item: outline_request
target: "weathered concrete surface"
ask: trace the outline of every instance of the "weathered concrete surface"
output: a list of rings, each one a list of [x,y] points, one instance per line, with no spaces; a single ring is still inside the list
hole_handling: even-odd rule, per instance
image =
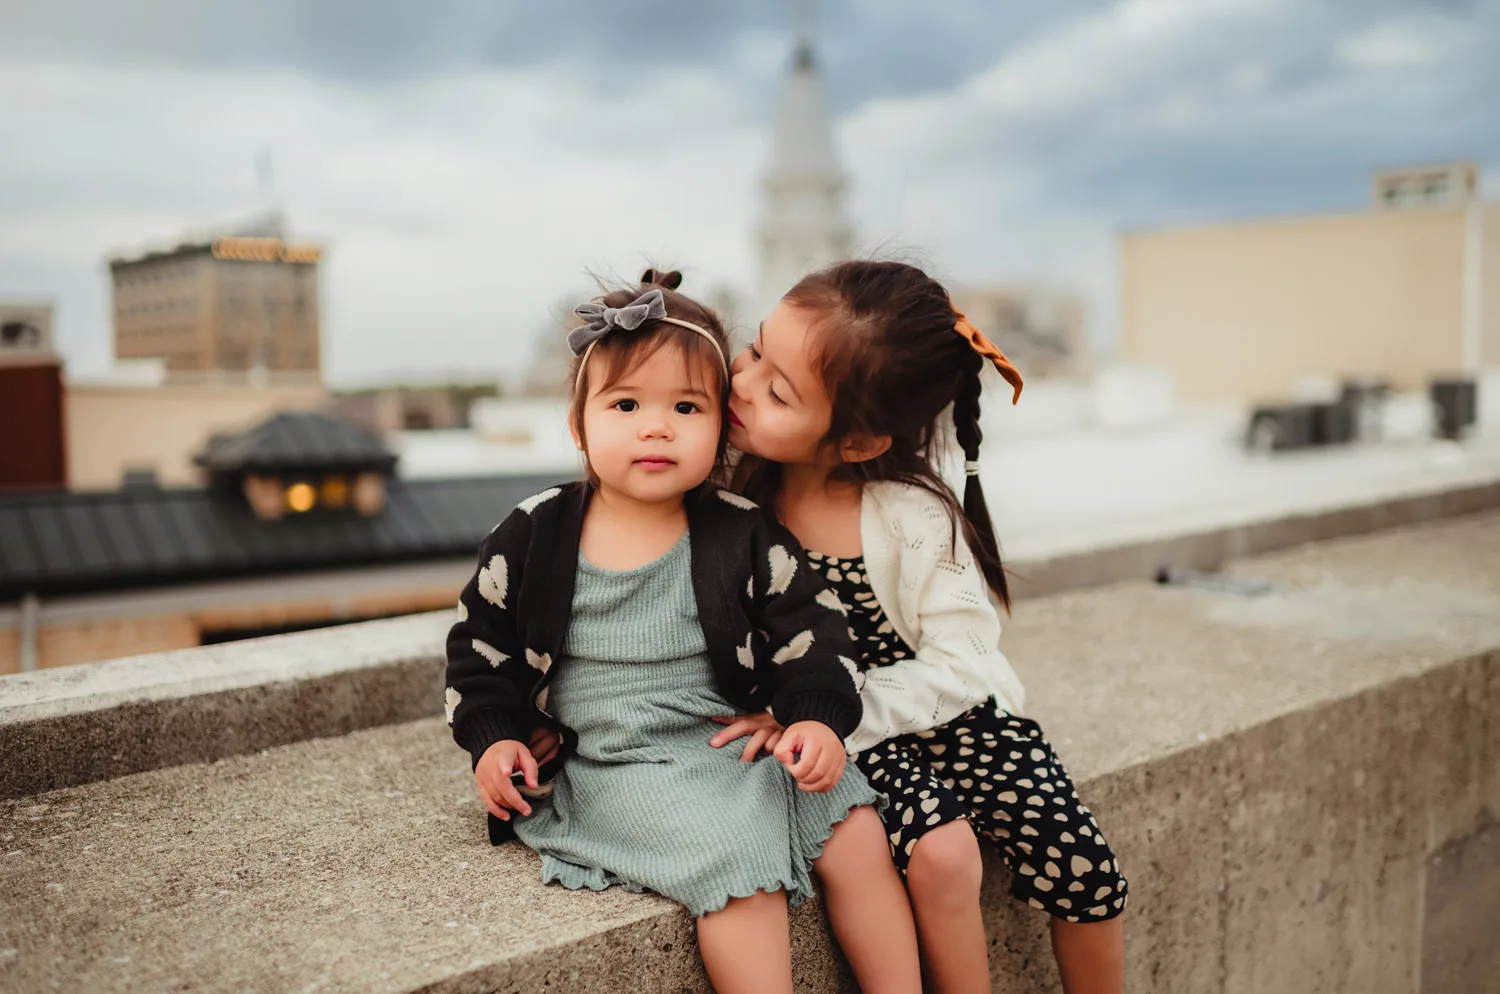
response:
[[[1491,822],[1467,837],[1450,843],[1429,858],[1426,873],[1426,914],[1424,920],[1422,956],[1422,991],[1453,991],[1484,990],[1487,982],[1492,988],[1500,977],[1500,944],[1497,940],[1496,904],[1500,901],[1500,824]]]
[[[155,768],[251,752],[273,746],[431,715],[441,707],[442,644],[451,614],[433,613],[0,677],[0,755],[27,757],[0,767],[0,797],[15,797]]]
[[[1216,509],[1177,519],[1170,534],[1162,534],[1160,524],[1144,524],[1134,537],[1118,528],[1109,544],[1054,550],[1044,555],[1025,555],[1010,567],[1015,571],[1014,595],[1022,599],[1151,577],[1164,564],[1190,569],[1215,570],[1232,560],[1289,548],[1302,544],[1376,532],[1500,508],[1500,481],[1488,480],[1438,487],[1417,485],[1375,499],[1317,504],[1295,512],[1267,516],[1251,508],[1226,520],[1223,512]]]
[[[246,753],[281,744],[412,719],[442,711],[442,638],[452,616],[437,613],[132,658],[0,678],[0,755],[27,755],[28,762],[0,767],[0,799],[183,763]],[[1117,545],[1010,563],[1017,598],[1028,599],[1061,591],[1150,578],[1162,564],[1213,570],[1232,558],[1338,537],[1500,508],[1500,481],[1451,480],[1440,484],[1416,484],[1363,504],[1310,508],[1280,517],[1256,518],[1250,509],[1234,520],[1182,519],[1177,535],[1142,534]]]
[[[1391,533],[1334,542],[1236,564],[1236,573],[1272,581],[1274,592],[1257,599],[1134,583],[1024,603],[1007,636],[1007,650],[1031,688],[1032,707],[1081,784],[1133,882],[1128,923],[1130,990],[1424,992],[1423,940],[1465,943],[1426,895],[1433,855],[1482,831],[1500,807],[1500,517],[1493,513]],[[439,720],[429,719],[0,802],[0,990],[531,990],[703,990],[688,919],[666,900],[617,892],[575,894],[538,884],[536,859],[519,846],[488,847],[466,764]],[[1004,869],[992,865],[986,897],[997,992],[1057,989],[1042,920],[1008,899]],[[800,990],[839,990],[841,981],[816,912],[796,916]],[[1500,894],[1487,904],[1483,889],[1463,907],[1500,935]],[[1458,948],[1458,978],[1475,975]]]
[[[535,858],[520,845],[489,846],[465,761],[438,720],[431,719],[199,765],[159,771],[14,801],[0,809],[0,990],[176,989],[309,990],[515,989],[570,988],[579,980],[650,968],[667,988],[701,983],[690,922],[666,899],[611,890],[597,895],[540,886]],[[834,961],[816,913],[799,915],[802,970],[827,976]],[[579,943],[595,936],[611,936],[606,943]]]

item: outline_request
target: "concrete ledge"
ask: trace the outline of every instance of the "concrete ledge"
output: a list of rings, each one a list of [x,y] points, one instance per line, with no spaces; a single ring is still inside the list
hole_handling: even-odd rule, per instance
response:
[[[1500,789],[1500,520],[1494,513],[1235,562],[1234,572],[1270,582],[1272,592],[1255,598],[1135,583],[1027,602],[1008,633],[1007,648],[1031,689],[1032,708],[1078,781],[1132,878],[1127,989],[1158,992],[1495,990],[1488,931],[1455,928],[1452,908],[1474,923],[1500,922],[1500,894],[1484,887]],[[663,898],[619,892],[575,893],[540,885],[536,858],[520,845],[488,846],[467,765],[440,720],[431,718],[0,802],[0,989],[377,991],[706,990],[686,914]],[[996,992],[1057,990],[1043,920],[1007,898],[1008,872],[992,860],[985,893]],[[794,916],[799,990],[850,989],[815,907]],[[1474,871],[1437,877],[1433,867],[1457,858]]]
[[[167,766],[244,753],[306,739],[422,717],[441,712],[443,638],[451,616],[445,611],[424,615],[0,677],[0,755],[27,755],[28,761],[0,766],[0,799]],[[1234,557],[1500,508],[1500,481],[1410,489],[1360,506],[1306,510],[1271,520],[1251,519],[1167,536],[1145,537],[1116,546],[1012,563],[1017,598],[1034,598],[1070,590],[1152,577],[1161,564],[1215,570]]]
[[[1008,567],[1016,574],[1015,594],[1019,599],[1152,577],[1163,564],[1195,570],[1215,570],[1232,559],[1272,552],[1302,544],[1376,532],[1500,508],[1500,481],[1488,480],[1440,487],[1416,487],[1363,502],[1318,505],[1272,517],[1258,517],[1248,512],[1237,519],[1200,525],[1182,519],[1170,535],[1144,529],[1139,537],[1119,538],[1107,545],[1025,558]]]
[[[0,797],[15,797],[161,767],[251,752],[273,746],[431,715],[441,702],[442,648],[451,613],[433,613],[0,677],[0,755],[26,758],[0,765]]]

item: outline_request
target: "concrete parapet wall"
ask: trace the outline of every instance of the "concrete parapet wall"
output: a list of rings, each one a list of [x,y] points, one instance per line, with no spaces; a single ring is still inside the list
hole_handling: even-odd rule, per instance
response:
[[[1373,501],[1349,503],[1271,517],[1247,516],[1240,521],[1195,526],[1186,522],[1175,535],[1146,534],[1137,539],[1121,539],[1101,548],[1084,548],[1007,564],[1015,574],[1014,593],[1019,598],[1046,596],[1066,591],[1150,577],[1163,565],[1211,571],[1232,560],[1289,548],[1302,544],[1364,534],[1500,508],[1500,480],[1435,489],[1418,488],[1406,494],[1393,494]]]
[[[0,797],[15,797],[187,762],[202,762],[299,741],[428,716],[441,708],[442,647],[451,612],[439,612],[8,676],[0,680],[0,755],[25,758],[0,765]]]
[[[140,656],[69,668],[66,672],[18,674],[0,678],[0,755],[28,755],[27,763],[0,766],[0,799],[166,766],[244,753],[314,737],[413,719],[441,711],[443,637],[452,615],[436,611],[428,615],[341,626],[318,631]],[[1166,536],[1144,536],[1111,546],[1010,563],[1017,598],[1032,599],[1072,590],[1152,577],[1161,565],[1212,571],[1237,558],[1315,542],[1500,508],[1500,480],[1413,491],[1362,504],[1205,527]],[[303,700],[340,700],[340,706],[308,709]],[[129,750],[115,746],[126,739],[140,743]]]
[[[1133,886],[1127,921],[1129,990],[1160,992],[1358,991],[1362,992],[1500,991],[1500,829],[1500,514],[1490,513],[1231,562],[1233,573],[1269,585],[1260,596],[1132,583],[1036,599],[1019,606],[1005,646],[1030,688],[1031,713],[1041,721],[1116,848]],[[266,670],[323,667],[288,704],[304,728],[330,737],[0,801],[0,990],[230,989],[402,991],[705,990],[688,918],[672,903],[652,895],[573,893],[539,884],[536,858],[520,845],[488,846],[467,763],[437,718],[344,733],[349,709],[365,692],[323,656],[349,647],[331,630],[263,641],[257,654]],[[985,896],[996,992],[1057,990],[1043,920],[1007,897],[1008,871],[991,858]],[[799,991],[850,989],[815,906],[793,919]],[[381,673],[375,636],[412,646],[440,636],[446,617],[362,625],[369,673]],[[64,699],[33,688],[31,725],[74,720]],[[247,673],[193,696],[244,693]],[[149,731],[116,740],[121,753],[149,747]],[[433,675],[412,649],[413,693]],[[318,679],[350,680],[348,692],[319,691]]]

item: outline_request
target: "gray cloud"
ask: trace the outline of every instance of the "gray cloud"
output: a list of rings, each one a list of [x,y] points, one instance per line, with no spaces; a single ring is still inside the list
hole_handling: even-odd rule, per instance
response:
[[[1091,212],[1118,224],[1150,224],[1165,217],[1254,214],[1357,206],[1366,202],[1368,170],[1376,166],[1463,157],[1500,162],[1500,133],[1495,109],[1500,103],[1500,4],[1456,0],[1441,4],[1376,0],[1362,4],[1314,3],[1276,8],[1232,22],[1232,30],[1198,31],[1102,98],[1043,115],[1001,114],[971,140],[970,154],[1021,164],[1036,177],[1041,206]],[[1370,63],[1350,62],[1356,54]]]
[[[644,0],[627,4],[588,0],[556,0],[542,4],[439,0],[419,5],[389,0],[262,0],[254,3],[201,0],[54,0],[36,4],[10,0],[0,6],[0,56],[183,68],[206,73],[229,70],[284,69],[364,86],[464,69],[522,69],[544,65],[563,65],[605,93],[639,85],[638,71],[655,67],[708,67],[753,85],[769,83],[795,21],[792,2],[752,4],[722,0]],[[847,108],[869,98],[951,85],[1031,34],[1097,2],[1063,0],[1047,5],[997,5],[977,0],[922,6],[843,1],[821,4],[815,22],[832,81],[834,107]],[[779,53],[775,62],[746,57],[746,43],[758,41]]]
[[[241,217],[254,205],[252,155],[263,144],[276,152],[277,192],[300,230],[331,238],[328,327],[334,375],[407,367],[501,341],[510,355],[530,331],[493,302],[542,316],[589,265],[637,270],[642,253],[698,267],[694,284],[753,284],[754,175],[790,46],[791,6],[661,0],[625,5],[586,0],[530,5],[441,0],[425,5],[331,2],[0,0],[0,109],[0,135],[21,137],[0,156],[0,293],[59,298],[61,336],[72,357],[92,366],[108,354],[104,253],[172,236],[186,225]],[[1360,206],[1372,166],[1468,155],[1494,173],[1499,164],[1500,0],[1164,0],[1001,5],[979,0],[935,4],[842,0],[819,5],[818,47],[853,178],[855,220],[871,244],[913,249],[941,270],[975,280],[1034,274],[1106,289],[1112,284],[1110,237],[1119,226]],[[436,318],[430,339],[409,329]]]

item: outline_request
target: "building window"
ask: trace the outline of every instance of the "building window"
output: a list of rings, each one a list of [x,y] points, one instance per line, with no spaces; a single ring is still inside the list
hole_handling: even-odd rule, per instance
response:
[[[296,513],[301,513],[309,511],[317,504],[317,490],[308,482],[296,482],[286,488],[284,495],[286,509]]]
[[[323,480],[320,498],[325,507],[339,509],[345,508],[349,506],[351,494],[351,488],[347,477],[338,474],[328,476]]]

